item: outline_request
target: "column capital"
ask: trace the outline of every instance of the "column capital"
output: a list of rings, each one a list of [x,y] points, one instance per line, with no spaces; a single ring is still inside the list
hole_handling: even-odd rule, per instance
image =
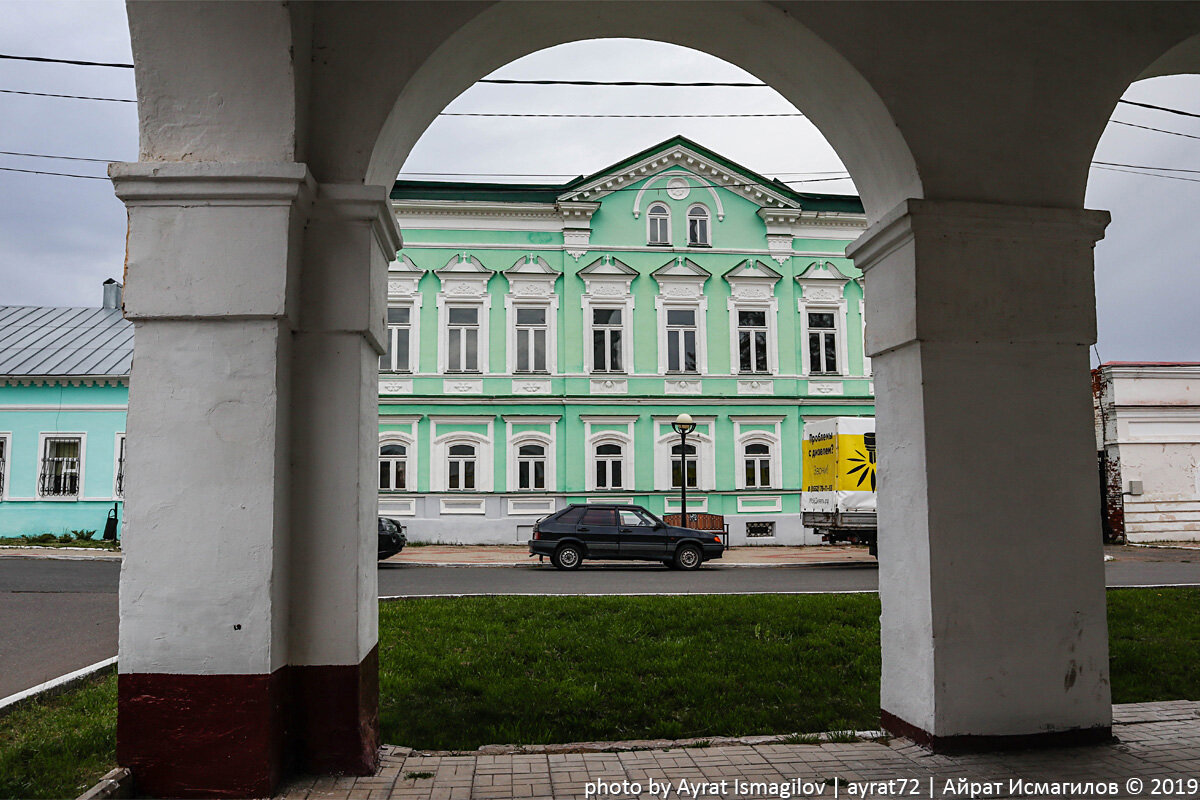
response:
[[[317,186],[306,164],[294,162],[124,162],[110,164],[108,170],[117,196],[128,206],[226,205],[253,206],[308,204],[314,196]]]
[[[342,183],[321,183],[318,189],[311,216],[315,220],[343,220],[369,223],[376,242],[388,262],[392,261],[403,244],[402,235],[390,204],[390,188],[385,186]]]
[[[939,201],[910,198],[900,203],[869,228],[847,248],[846,255],[855,261],[856,266],[866,272],[895,249],[918,237],[956,237],[1037,243],[1086,243],[1089,248],[1102,238],[1111,217],[1108,211],[1038,207],[956,201]]]

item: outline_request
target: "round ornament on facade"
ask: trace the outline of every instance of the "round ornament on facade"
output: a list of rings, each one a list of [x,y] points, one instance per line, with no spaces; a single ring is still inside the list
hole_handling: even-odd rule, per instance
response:
[[[683,178],[676,177],[669,180],[667,186],[667,193],[672,199],[679,200],[686,199],[690,193],[691,188],[689,183]]]

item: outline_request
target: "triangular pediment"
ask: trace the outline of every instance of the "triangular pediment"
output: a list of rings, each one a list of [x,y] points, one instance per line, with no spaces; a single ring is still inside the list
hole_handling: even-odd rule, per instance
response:
[[[609,167],[573,182],[559,198],[563,201],[595,201],[615,191],[626,189],[648,179],[657,178],[654,188],[667,189],[671,177],[664,174],[670,172],[687,181],[693,188],[714,193],[718,189],[726,189],[764,207],[783,208],[799,208],[800,204],[791,189],[781,182],[767,178],[681,136],[676,136]]]
[[[593,277],[615,277],[630,278],[639,275],[637,270],[610,255],[604,255],[578,271],[578,274]]]
[[[406,255],[400,255],[397,259],[389,264],[388,271],[390,275],[417,274],[423,274],[424,270],[419,267]]]
[[[762,280],[776,282],[782,278],[782,274],[771,268],[762,261],[755,259],[746,259],[722,275],[727,281],[738,280]]]
[[[504,271],[506,275],[537,276],[556,276],[561,273],[552,267],[547,260],[534,254],[530,254],[520,259],[510,267]]]
[[[710,272],[689,259],[681,256],[669,262],[650,274],[657,280],[672,279],[705,280],[711,276]]]
[[[465,252],[456,255],[448,261],[446,265],[435,271],[440,275],[454,275],[484,277],[489,276],[495,272],[485,267],[479,259]]]
[[[801,273],[796,276],[796,281],[821,280],[832,280],[843,282],[850,280],[851,276],[844,273],[831,261],[812,261]]]

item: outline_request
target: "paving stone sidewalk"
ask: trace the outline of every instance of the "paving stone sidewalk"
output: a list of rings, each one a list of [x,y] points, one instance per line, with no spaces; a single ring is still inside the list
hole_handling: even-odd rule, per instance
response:
[[[400,747],[385,747],[381,772],[371,777],[304,779],[293,782],[281,797],[293,800],[620,800],[663,798],[661,783],[672,785],[667,800],[712,800],[815,797],[833,798],[836,777],[839,798],[904,796],[929,798],[932,778],[933,797],[986,797],[1200,797],[1200,792],[1182,788],[1152,795],[1155,779],[1200,779],[1200,701],[1180,701],[1115,706],[1115,743],[1097,746],[953,756],[932,754],[903,739],[810,745],[771,743],[700,747],[662,747],[611,752],[470,754],[462,755],[422,754]],[[1117,791],[1091,794],[1080,792],[1048,793],[1050,783],[1116,784]],[[691,795],[678,792],[681,781],[713,784]],[[602,780],[618,791],[592,795],[587,787]],[[620,783],[640,784],[640,794],[622,790]],[[862,791],[861,782],[875,781],[874,791]],[[649,781],[659,784],[659,793],[650,793]],[[852,791],[847,782],[859,782],[859,791]]]

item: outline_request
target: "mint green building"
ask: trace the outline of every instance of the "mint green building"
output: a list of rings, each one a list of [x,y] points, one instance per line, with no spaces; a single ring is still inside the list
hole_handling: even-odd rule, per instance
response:
[[[122,504],[128,381],[133,349],[133,325],[122,318],[120,307],[121,284],[105,281],[102,307],[82,308],[0,306],[0,538],[91,529],[100,539],[110,512],[115,508],[119,520]]]
[[[535,519],[573,502],[630,502],[661,514],[678,512],[680,480],[688,481],[688,510],[724,515],[734,543],[818,543],[800,522],[801,430],[807,419],[874,414],[870,361],[864,357],[863,283],[844,249],[866,227],[862,206],[857,197],[802,193],[746,169],[680,136],[561,186],[397,181],[391,199],[406,243],[388,274],[389,352],[380,359],[380,514],[404,520],[413,541],[512,543],[527,540]],[[699,422],[683,453],[669,423],[684,410]]]

